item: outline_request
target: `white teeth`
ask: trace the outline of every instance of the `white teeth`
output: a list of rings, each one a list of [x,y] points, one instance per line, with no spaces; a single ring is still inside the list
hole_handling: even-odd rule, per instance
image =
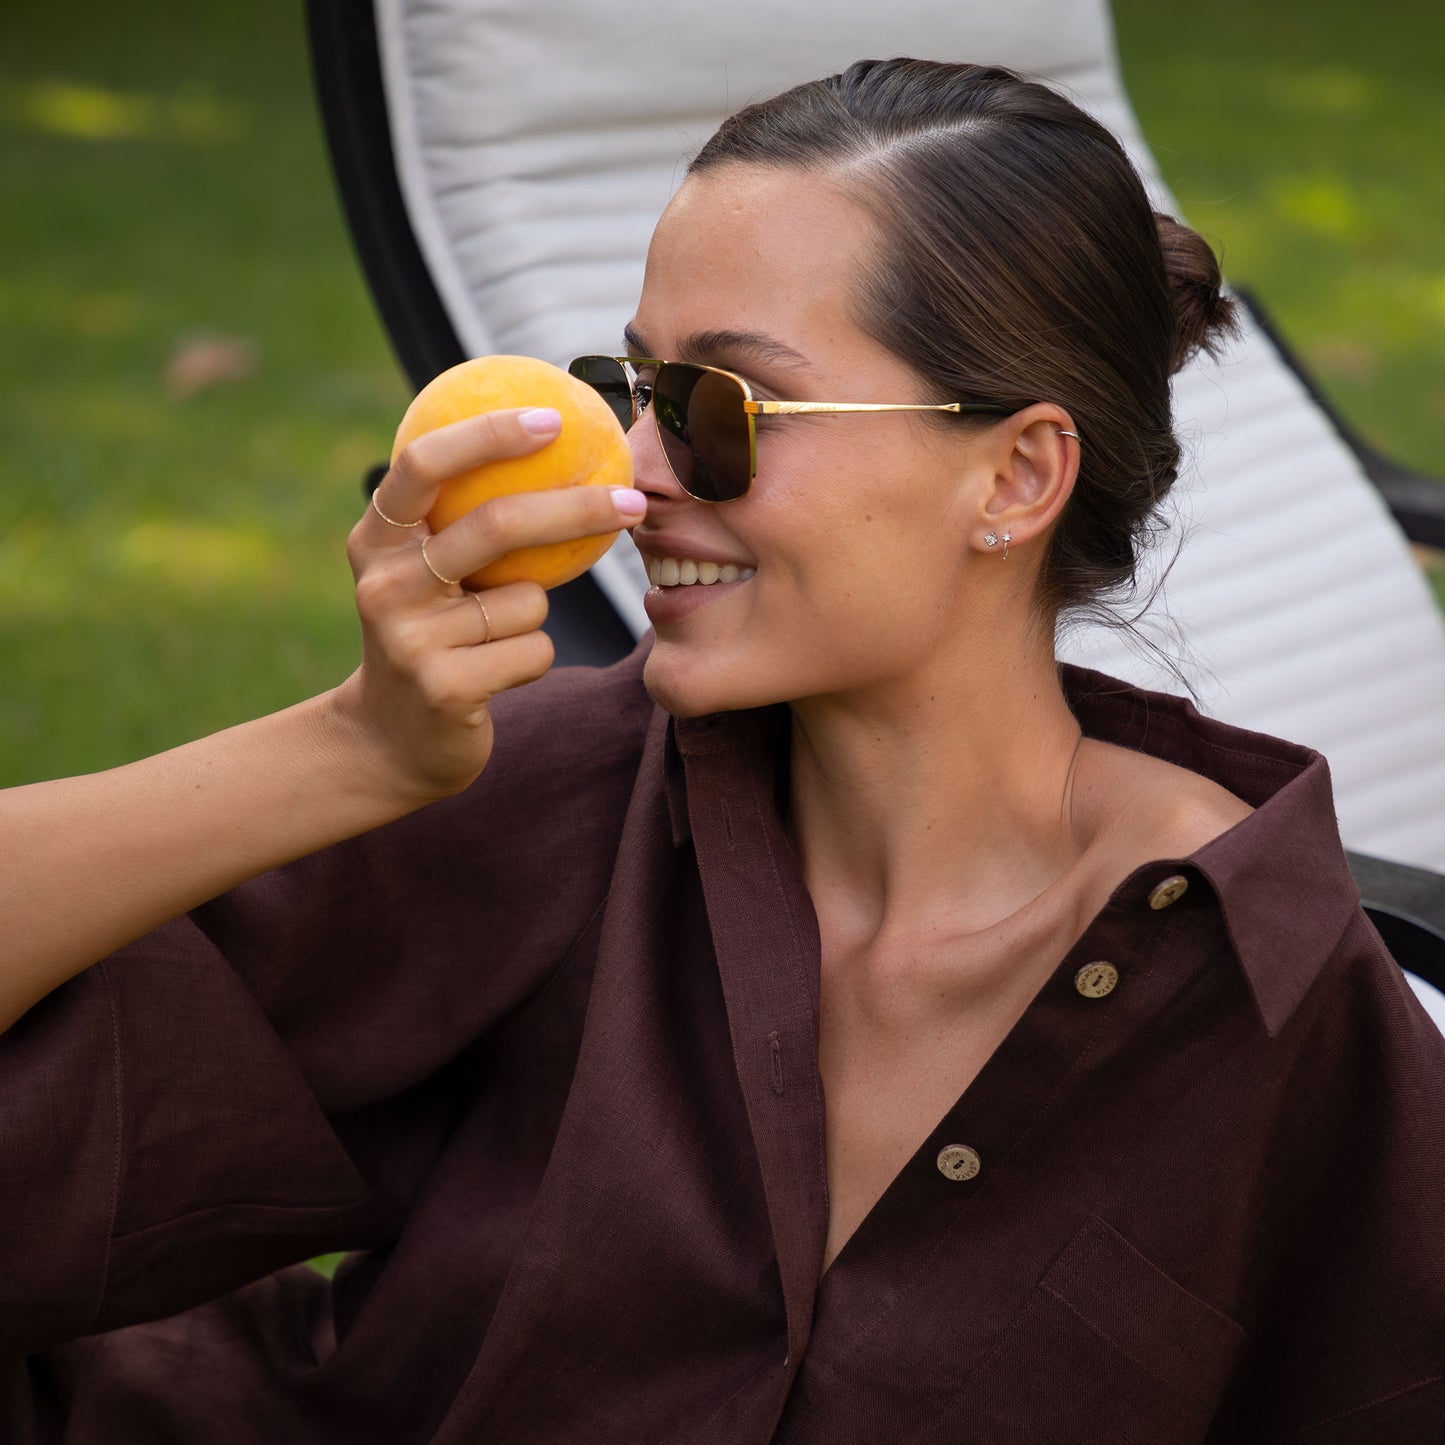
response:
[[[756,568],[689,559],[662,558],[649,560],[647,567],[648,578],[652,585],[666,587],[682,585],[711,585],[717,582],[732,582],[745,581],[755,575]]]

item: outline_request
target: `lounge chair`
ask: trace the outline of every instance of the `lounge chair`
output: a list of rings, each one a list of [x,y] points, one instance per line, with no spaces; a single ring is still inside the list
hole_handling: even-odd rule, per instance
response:
[[[679,158],[702,142],[728,110],[869,54],[1003,62],[1063,86],[1123,139],[1163,208],[1176,213],[1123,91],[1107,6],[1099,0],[897,1],[884,9],[852,0],[828,6],[824,25],[812,8],[676,3],[658,20],[576,0],[308,0],[314,68],[335,170],[362,264],[401,361],[417,386],[467,355],[516,351],[563,363],[574,354],[614,349],[638,292],[649,230],[682,173]],[[1445,627],[1408,544],[1445,545],[1445,488],[1402,471],[1360,444],[1295,368],[1254,305],[1244,338],[1221,363],[1202,358],[1177,379],[1176,409],[1196,463],[1177,488],[1176,528],[1186,540],[1155,608],[1141,621],[1170,653],[1183,638],[1182,665],[1207,713],[1316,746],[1330,758],[1343,834],[1370,913],[1443,1029],[1445,971]],[[554,596],[550,625],[561,661],[604,663],[627,651],[645,626],[637,557],[624,544]],[[1153,658],[1107,628],[1080,629],[1064,638],[1064,655],[1147,686],[1177,687]]]

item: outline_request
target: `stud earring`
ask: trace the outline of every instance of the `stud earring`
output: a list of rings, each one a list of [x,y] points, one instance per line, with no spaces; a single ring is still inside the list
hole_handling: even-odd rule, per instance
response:
[[[985,534],[983,539],[987,547],[992,548],[996,546],[998,541],[997,535],[991,531]]]

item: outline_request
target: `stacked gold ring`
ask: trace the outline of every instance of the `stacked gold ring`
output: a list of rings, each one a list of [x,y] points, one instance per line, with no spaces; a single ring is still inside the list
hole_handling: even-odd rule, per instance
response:
[[[449,578],[440,573],[431,562],[427,553],[427,542],[432,539],[428,537],[421,540],[421,551],[422,559],[427,568],[437,580],[447,586],[459,585],[461,578],[455,579]]]
[[[375,490],[371,495],[371,504],[377,515],[386,523],[391,526],[404,529],[410,529],[421,525],[423,519],[411,522],[400,522],[388,516],[381,508],[377,500],[377,494]]]

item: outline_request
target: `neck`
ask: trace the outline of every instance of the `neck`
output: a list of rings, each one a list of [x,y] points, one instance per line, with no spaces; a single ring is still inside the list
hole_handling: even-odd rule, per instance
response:
[[[918,677],[862,697],[812,698],[793,704],[791,823],[808,887],[822,912],[861,944],[895,926],[986,930],[1042,893],[1080,857],[1085,845],[1071,807],[1071,785],[1081,734],[1062,692],[1050,640],[1029,650],[934,677]]]

